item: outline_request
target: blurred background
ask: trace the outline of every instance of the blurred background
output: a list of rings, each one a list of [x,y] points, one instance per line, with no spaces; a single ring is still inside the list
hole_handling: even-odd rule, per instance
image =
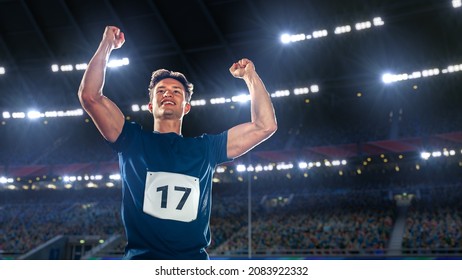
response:
[[[217,168],[214,178],[214,196],[211,221],[212,241],[208,251],[213,259],[282,258],[311,259],[403,259],[407,258],[462,259],[462,115],[460,111],[462,103],[462,5],[460,0],[279,1],[271,0],[136,0],[0,0],[0,257],[7,259],[119,259],[123,254],[125,238],[120,219],[121,184],[116,154],[106,144],[87,114],[81,108],[76,94],[84,71],[100,41],[106,25],[115,25],[125,33],[126,42],[122,48],[113,52],[107,71],[104,93],[120,107],[128,120],[139,122],[146,130],[153,130],[152,117],[147,110],[149,81],[152,71],[161,68],[183,72],[195,87],[191,111],[184,119],[183,136],[219,133],[251,118],[245,82],[231,77],[227,68],[243,57],[251,59],[272,97],[278,121],[278,132],[244,156]]]

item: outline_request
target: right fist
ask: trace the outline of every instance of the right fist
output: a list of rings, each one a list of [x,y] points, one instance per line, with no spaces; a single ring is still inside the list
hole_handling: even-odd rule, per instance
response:
[[[107,26],[105,29],[103,37],[103,42],[105,42],[111,45],[112,49],[117,49],[121,47],[124,43],[125,42],[124,33],[120,31],[120,29],[114,26]]]

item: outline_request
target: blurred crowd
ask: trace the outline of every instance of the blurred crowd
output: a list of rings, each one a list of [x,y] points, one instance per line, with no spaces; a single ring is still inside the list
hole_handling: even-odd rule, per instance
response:
[[[246,184],[216,184],[211,221],[212,242],[208,250],[212,256],[246,256],[249,252],[249,245],[253,255],[342,256],[386,256],[397,213],[397,207],[392,194],[385,188],[374,189],[370,184],[363,189],[339,188],[335,191],[330,188],[303,185],[303,180],[295,180],[293,185],[285,187],[280,180],[271,185],[266,181],[255,183],[249,198]],[[26,191],[3,191],[0,203],[0,250],[4,255],[17,256],[25,253],[58,235],[97,236],[103,240],[115,234],[124,235],[120,217],[120,187],[108,189],[54,190]],[[462,197],[462,183],[437,186],[416,186],[407,190],[416,195],[408,208],[402,244],[402,254],[429,255],[461,254],[462,209],[459,202]],[[123,253],[124,237],[115,252]]]

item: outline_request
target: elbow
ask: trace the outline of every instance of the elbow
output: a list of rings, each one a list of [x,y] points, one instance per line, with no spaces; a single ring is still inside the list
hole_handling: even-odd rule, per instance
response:
[[[270,131],[270,135],[272,135],[277,131],[278,127],[276,122],[274,122],[274,123],[269,129]]]
[[[277,123],[275,122],[270,125],[266,126],[265,127],[263,131],[265,135],[265,138],[267,138],[271,136],[276,132],[278,127],[277,128]]]
[[[79,100],[83,108],[87,110],[88,109],[92,107],[99,102],[99,97],[101,96],[88,91],[81,87],[79,90],[78,94]]]

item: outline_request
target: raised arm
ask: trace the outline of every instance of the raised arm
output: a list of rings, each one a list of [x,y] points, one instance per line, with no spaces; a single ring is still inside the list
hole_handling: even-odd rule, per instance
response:
[[[78,93],[79,99],[83,108],[90,116],[93,120],[96,126],[104,138],[110,142],[115,142],[120,134],[124,124],[124,116],[115,103],[103,95],[103,90],[105,78],[105,73],[108,60],[112,50],[120,48],[123,44],[125,40],[123,32],[117,27],[109,26],[105,30],[102,40],[97,50],[88,65],[81,82]]]
[[[227,154],[229,158],[235,158],[244,154],[260,143],[270,137],[277,129],[277,122],[273,106],[269,95],[262,81],[256,72],[254,64],[249,59],[242,59],[232,65],[229,70],[234,77],[243,79],[248,87],[250,93],[251,111],[251,121],[246,123],[240,124],[232,128],[228,131]]]

